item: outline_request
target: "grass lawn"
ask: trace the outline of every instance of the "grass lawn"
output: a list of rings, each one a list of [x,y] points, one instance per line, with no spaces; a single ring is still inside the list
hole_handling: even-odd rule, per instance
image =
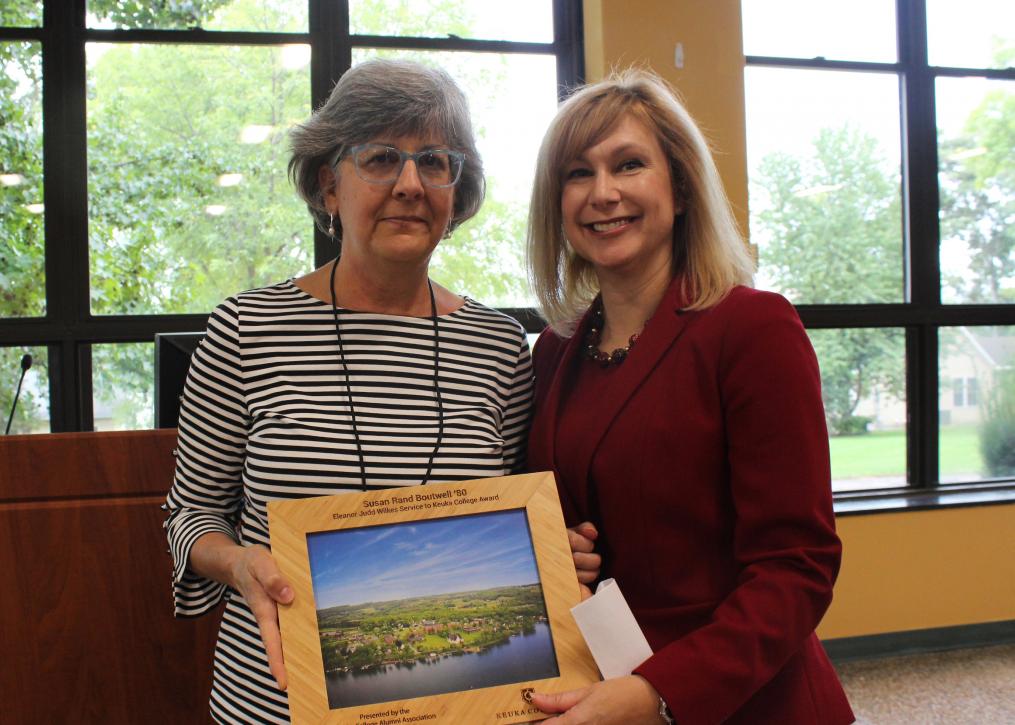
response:
[[[868,477],[904,476],[906,471],[906,440],[904,431],[883,431],[853,436],[836,436],[829,439],[833,480]],[[976,426],[952,426],[942,428],[940,432],[940,472],[942,477],[960,474],[978,474],[983,469]]]
[[[419,643],[418,648],[429,651],[443,651],[451,648],[451,646],[446,637],[440,636],[433,634],[426,634],[424,639]]]
[[[981,454],[978,432],[975,426],[956,426],[941,428],[940,451],[940,472],[942,477],[954,474],[974,473],[979,477],[984,474],[984,466]]]

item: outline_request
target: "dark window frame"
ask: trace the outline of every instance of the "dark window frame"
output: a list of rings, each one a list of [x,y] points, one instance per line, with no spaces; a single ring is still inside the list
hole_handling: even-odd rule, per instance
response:
[[[904,328],[906,342],[907,486],[870,491],[836,493],[836,500],[864,499],[903,493],[938,493],[996,486],[1000,479],[942,486],[939,481],[939,397],[938,332],[943,326],[1015,325],[1015,304],[942,304],[941,299],[939,256],[939,203],[935,81],[941,77],[971,77],[1015,81],[1015,69],[958,68],[930,66],[928,59],[926,0],[895,0],[898,59],[896,63],[825,60],[746,55],[746,67],[795,68],[896,74],[900,84],[900,132],[902,155],[903,254],[905,302],[900,304],[796,305],[802,321],[807,329],[868,327],[881,328]]]
[[[0,318],[0,344],[7,346],[47,346],[49,361],[50,427],[52,432],[93,431],[91,345],[99,343],[153,342],[155,333],[204,330],[208,314],[144,315],[92,315],[89,296],[86,99],[86,44],[91,42],[250,45],[310,44],[312,51],[310,69],[312,108],[316,108],[326,99],[335,79],[351,66],[353,48],[381,48],[555,55],[559,97],[584,80],[582,3],[553,0],[554,41],[542,43],[456,38],[393,37],[349,34],[349,0],[308,0],[309,31],[297,33],[187,30],[115,30],[86,28],[86,0],[45,0],[41,27],[0,27],[0,41],[28,41],[42,43],[44,221],[46,297],[46,315],[32,318]],[[318,266],[330,259],[333,247],[326,235],[315,229],[314,256]],[[504,309],[521,321],[529,332],[539,332],[542,322],[532,309]]]

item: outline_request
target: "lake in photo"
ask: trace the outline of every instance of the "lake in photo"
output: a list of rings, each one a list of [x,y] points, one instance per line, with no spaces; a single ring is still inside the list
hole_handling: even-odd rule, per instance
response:
[[[545,622],[540,622],[529,632],[511,636],[507,641],[477,653],[450,654],[420,662],[384,666],[379,669],[361,672],[333,672],[326,675],[329,705],[331,709],[411,698],[555,677],[559,675],[549,628]]]

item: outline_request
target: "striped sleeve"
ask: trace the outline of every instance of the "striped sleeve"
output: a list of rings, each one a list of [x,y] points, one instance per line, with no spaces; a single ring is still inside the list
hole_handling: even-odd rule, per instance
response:
[[[506,471],[513,474],[526,471],[526,448],[534,388],[533,372],[529,345],[523,330],[518,351],[517,362],[510,384],[502,427],[502,433],[504,441],[504,464]]]
[[[249,420],[245,399],[239,338],[239,317],[237,301],[231,298],[217,307],[210,317],[206,335],[193,355],[181,402],[175,479],[166,501],[168,513],[165,527],[174,564],[173,587],[176,615],[184,617],[198,616],[216,606],[225,592],[225,585],[193,573],[188,567],[190,552],[195,541],[206,533],[221,532],[237,540],[236,530],[243,493],[241,474],[244,460]]]

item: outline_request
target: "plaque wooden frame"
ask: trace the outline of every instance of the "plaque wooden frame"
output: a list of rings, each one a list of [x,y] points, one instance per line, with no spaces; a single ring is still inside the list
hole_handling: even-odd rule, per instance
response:
[[[354,723],[358,725],[443,725],[532,722],[546,717],[526,699],[530,691],[557,692],[586,686],[600,679],[599,672],[569,610],[580,601],[580,592],[552,472],[545,472],[441,484],[435,484],[267,503],[272,554],[295,591],[293,604],[278,606],[288,683],[289,704],[293,723]],[[560,676],[422,697],[332,709],[329,705],[307,540],[308,534],[512,510],[525,510]]]

